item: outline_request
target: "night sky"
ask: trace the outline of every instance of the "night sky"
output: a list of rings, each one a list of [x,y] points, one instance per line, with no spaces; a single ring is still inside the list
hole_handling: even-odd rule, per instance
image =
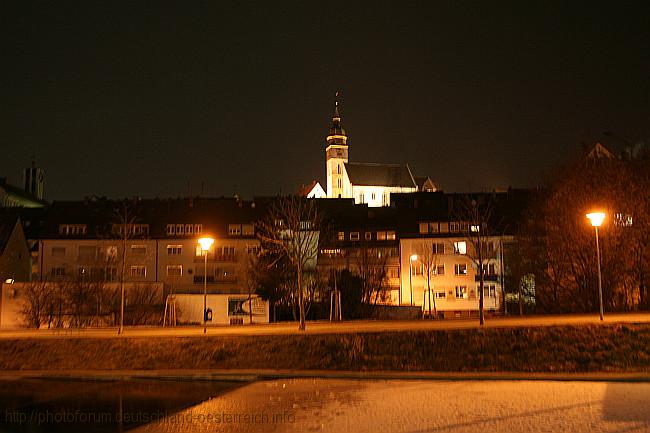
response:
[[[590,142],[610,130],[632,142],[650,138],[650,11],[646,2],[516,1],[506,3],[487,1],[368,2],[364,3],[311,1],[287,2],[42,2],[6,1],[0,8],[2,47],[0,122],[0,175],[17,184],[33,153],[46,173],[46,199],[79,199],[88,195],[160,197],[193,195],[204,194],[248,197],[292,192],[313,179],[325,180],[324,148],[336,91],[340,89],[343,124],[349,134],[350,160],[358,162],[408,162],[416,175],[429,175],[448,192],[538,185],[545,172],[576,157],[583,142]]]

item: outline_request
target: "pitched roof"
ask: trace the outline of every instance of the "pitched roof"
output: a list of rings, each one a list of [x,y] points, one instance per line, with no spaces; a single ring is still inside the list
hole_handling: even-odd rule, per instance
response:
[[[416,188],[417,186],[408,165],[394,164],[362,163],[346,163],[345,166],[350,182],[354,185],[375,186]]]
[[[0,214],[0,254],[2,254],[16,226],[18,219],[18,215],[4,214]]]

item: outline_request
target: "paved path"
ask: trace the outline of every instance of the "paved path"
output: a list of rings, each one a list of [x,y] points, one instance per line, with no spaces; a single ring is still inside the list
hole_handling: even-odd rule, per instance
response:
[[[81,338],[163,337],[235,335],[265,335],[298,334],[297,323],[290,322],[247,326],[231,326],[209,327],[206,335],[201,327],[177,327],[173,328],[151,327],[138,327],[126,328],[124,333],[120,336],[115,328],[85,329],[41,330],[17,329],[0,331],[0,338]],[[453,320],[418,320],[382,321],[312,322],[308,322],[305,333],[314,334],[401,331],[436,329],[468,329],[480,327],[477,319]],[[603,323],[596,314],[586,315],[559,315],[519,317],[515,316],[492,318],[485,320],[486,328],[546,326],[612,323],[650,323],[650,313],[630,313],[628,314],[607,314]]]
[[[501,381],[497,382],[463,381],[458,382],[404,381],[368,381],[309,379],[284,379],[253,383],[178,412],[162,420],[136,428],[133,432],[331,432],[340,433],[401,432],[405,433],[448,432],[458,433],[473,432],[507,433],[524,432],[573,432],[577,433],[632,432],[650,432],[650,383],[562,382],[523,382]]]

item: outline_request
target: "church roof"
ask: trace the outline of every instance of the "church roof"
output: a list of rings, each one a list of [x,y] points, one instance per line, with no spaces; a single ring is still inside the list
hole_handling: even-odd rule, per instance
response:
[[[345,168],[351,183],[354,185],[394,187],[401,187],[416,188],[417,186],[408,165],[394,164],[362,163],[345,163]]]

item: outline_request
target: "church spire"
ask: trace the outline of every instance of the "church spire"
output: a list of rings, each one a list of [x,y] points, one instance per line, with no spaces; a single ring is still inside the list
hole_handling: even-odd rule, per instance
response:
[[[332,118],[332,123],[327,137],[327,141],[328,145],[334,144],[345,145],[347,144],[347,136],[345,131],[342,126],[341,122],[341,118],[339,110],[339,100],[340,92],[337,91],[335,97],[335,109],[334,114]]]

